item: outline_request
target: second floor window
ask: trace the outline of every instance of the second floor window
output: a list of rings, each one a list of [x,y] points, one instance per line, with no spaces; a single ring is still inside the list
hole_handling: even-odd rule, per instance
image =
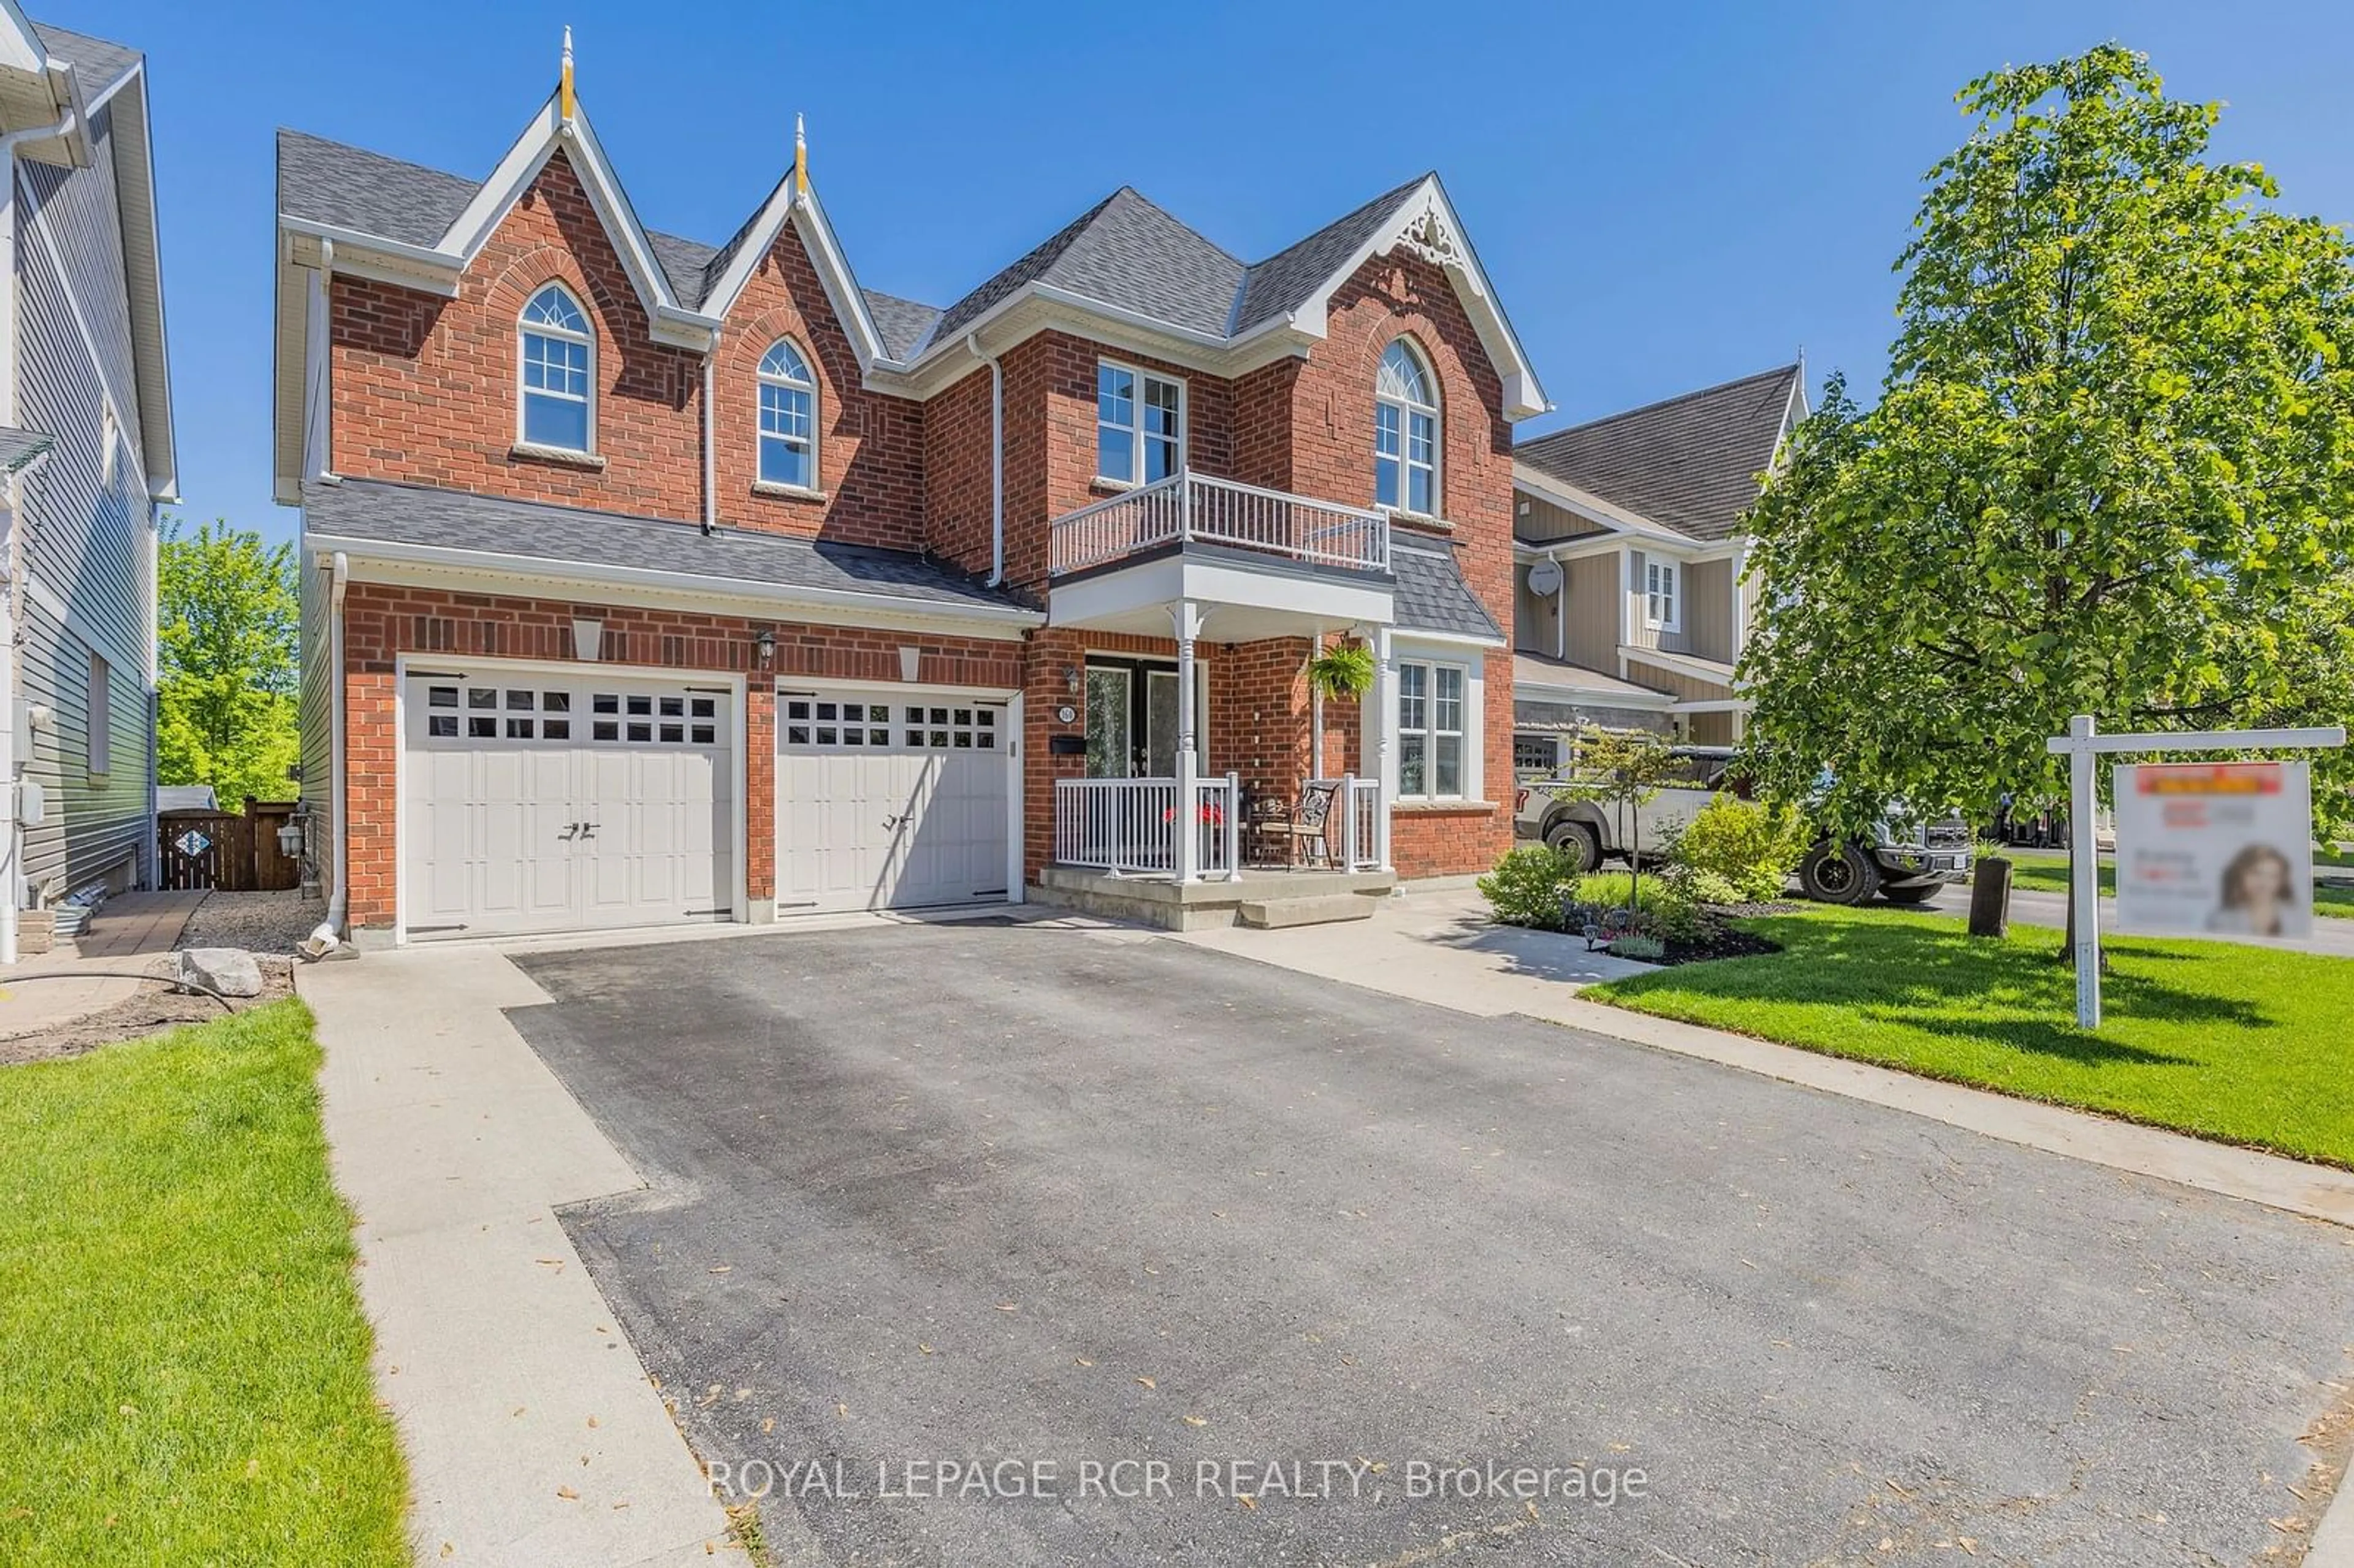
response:
[[[520,321],[521,379],[520,437],[525,443],[567,450],[589,451],[593,427],[593,376],[594,341],[586,314],[571,293],[560,284],[550,283],[535,293],[525,306]]]
[[[1678,567],[1674,563],[1650,559],[1646,562],[1646,622],[1650,629],[1672,631],[1679,630]]]
[[[809,363],[790,340],[779,340],[764,355],[758,366],[759,429],[758,474],[761,482],[815,490],[817,483],[815,440],[816,383]]]
[[[1108,361],[1098,364],[1097,477],[1116,483],[1152,483],[1179,472],[1182,459],[1182,384]]]
[[[1437,505],[1437,437],[1439,418],[1434,380],[1420,355],[1403,338],[1390,343],[1377,370],[1375,433],[1376,504],[1426,517],[1436,515]]]

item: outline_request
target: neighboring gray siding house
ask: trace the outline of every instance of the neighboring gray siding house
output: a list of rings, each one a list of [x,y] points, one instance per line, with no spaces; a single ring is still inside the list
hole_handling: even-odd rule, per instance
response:
[[[1733,677],[1747,637],[1755,585],[1745,580],[1745,518],[1792,429],[1807,414],[1803,364],[1794,364],[1515,444],[1515,765],[1549,768],[1557,734],[1580,724],[1650,728],[1696,743],[1728,744],[1739,738],[1746,707]]]
[[[153,876],[155,743],[156,503],[177,498],[143,57],[128,48],[35,23],[0,0],[0,130],[9,153],[5,217],[0,230],[0,465],[7,588],[0,605],[0,678],[9,700],[0,732],[0,768],[14,798],[27,784],[42,797],[42,821],[11,832],[0,949],[12,949],[15,910],[45,906],[96,882],[119,889],[147,884]]]

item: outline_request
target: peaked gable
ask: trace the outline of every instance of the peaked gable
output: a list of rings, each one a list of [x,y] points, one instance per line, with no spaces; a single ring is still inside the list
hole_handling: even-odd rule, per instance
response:
[[[1793,364],[1519,442],[1515,461],[1650,521],[1702,541],[1722,540],[1739,531],[1744,517],[1761,492],[1760,476],[1772,465],[1796,414],[1804,413],[1803,366]]]

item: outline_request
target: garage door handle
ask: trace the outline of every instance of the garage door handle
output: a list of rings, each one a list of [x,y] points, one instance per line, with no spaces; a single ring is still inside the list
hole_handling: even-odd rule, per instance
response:
[[[888,830],[895,830],[905,820],[902,816],[895,815],[886,815],[883,820],[882,825]]]
[[[590,823],[578,824],[580,831],[580,837],[587,839],[593,839],[601,824]]]

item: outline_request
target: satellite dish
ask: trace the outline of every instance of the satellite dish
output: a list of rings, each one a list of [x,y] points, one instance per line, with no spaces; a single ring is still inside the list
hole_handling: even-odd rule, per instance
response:
[[[1529,569],[1527,584],[1530,592],[1538,596],[1548,596],[1558,592],[1563,582],[1562,569],[1558,562],[1550,558],[1543,558],[1533,563]]]

